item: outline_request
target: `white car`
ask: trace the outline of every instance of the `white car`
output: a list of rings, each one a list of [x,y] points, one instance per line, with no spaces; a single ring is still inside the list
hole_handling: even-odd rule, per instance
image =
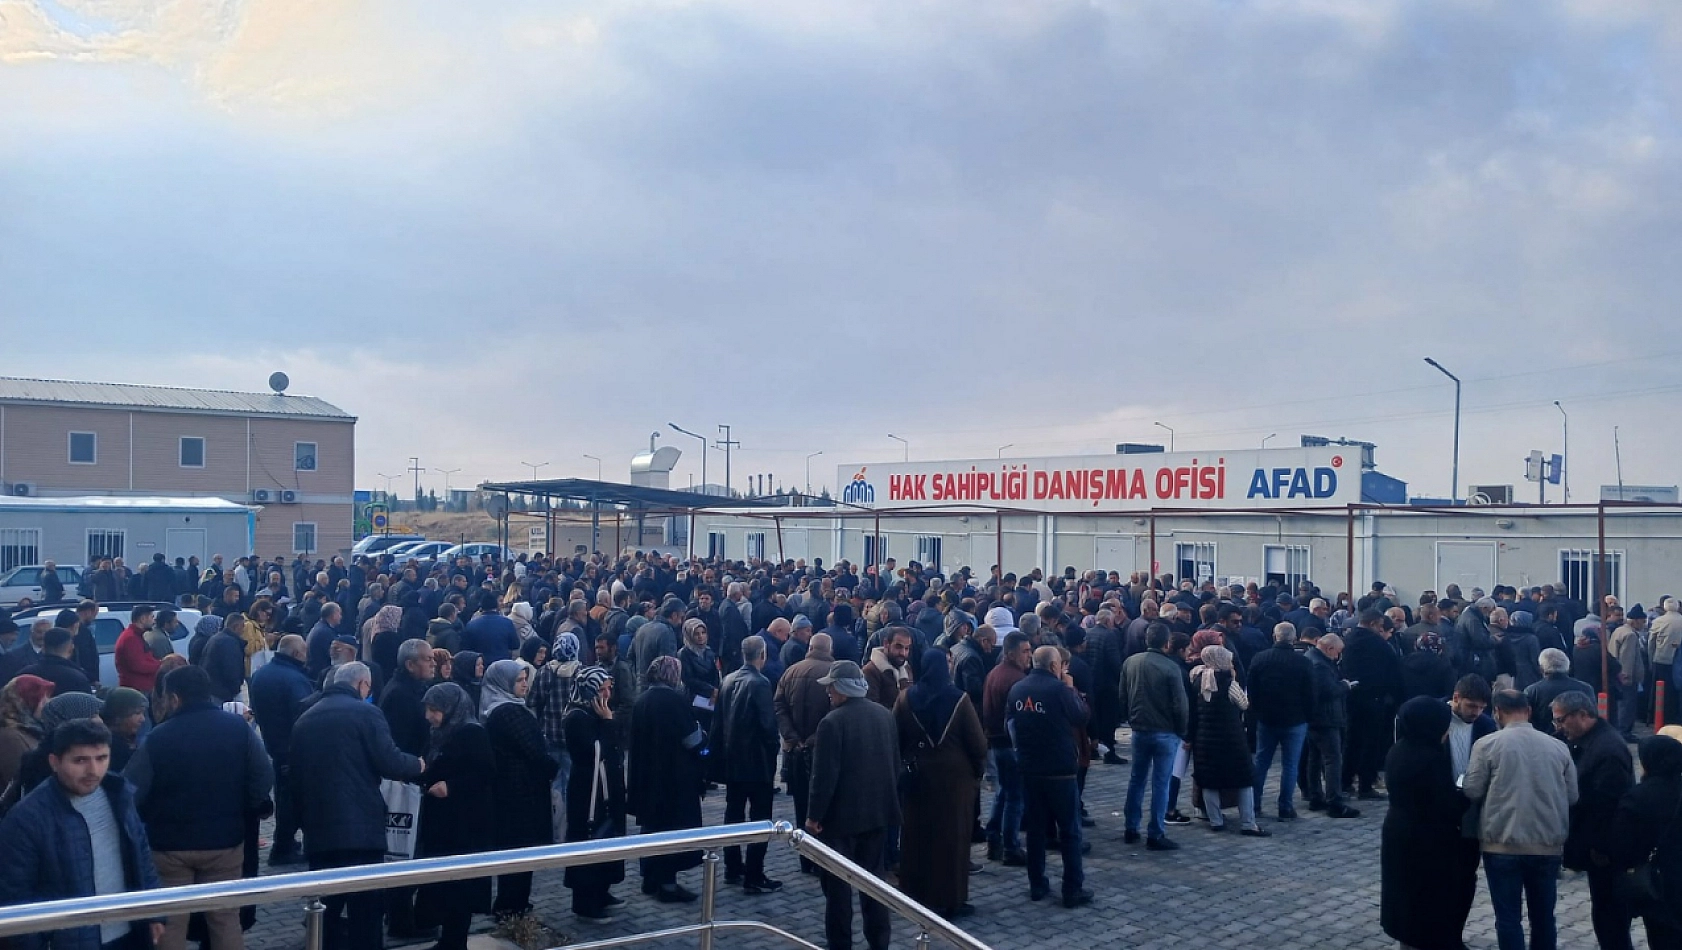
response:
[[[356,542],[350,551],[353,557],[366,555],[372,556],[397,546],[426,540],[423,536],[408,534],[371,534]]]
[[[477,542],[451,546],[437,555],[440,562],[453,562],[457,557],[464,556],[469,557],[476,565],[482,556],[488,554],[505,562],[514,560],[515,552],[491,542]]]
[[[0,604],[15,604],[26,597],[36,604],[42,603],[43,593],[39,582],[44,565],[23,565],[0,576]],[[73,565],[61,565],[56,567],[56,572],[64,588],[64,600],[73,603],[78,599],[77,590],[82,578],[82,569]]]
[[[442,553],[455,546],[449,541],[425,541],[408,545],[392,551],[393,564],[399,566],[418,560],[438,559]]]
[[[150,603],[155,611],[170,608],[167,604],[138,601],[129,601],[102,605],[92,624],[92,630],[100,655],[100,685],[109,687],[119,685],[113,656],[117,638],[130,623],[132,609],[142,603]],[[174,652],[184,657],[188,655],[189,642],[202,615],[198,610],[177,609],[179,625],[171,639]],[[62,603],[54,606],[33,608],[14,615],[14,620],[21,629],[20,636],[25,636],[34,619],[40,615],[55,616],[58,611],[75,605]]]

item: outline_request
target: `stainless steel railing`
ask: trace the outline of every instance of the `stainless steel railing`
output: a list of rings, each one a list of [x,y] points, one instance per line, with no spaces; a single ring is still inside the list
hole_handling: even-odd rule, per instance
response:
[[[783,822],[763,821],[567,844],[298,873],[30,904],[0,908],[0,938],[98,924],[294,900],[304,901],[306,950],[321,950],[325,896],[470,878],[560,868],[698,850],[704,851],[699,923],[571,945],[569,950],[598,950],[696,934],[701,950],[711,950],[716,932],[767,932],[811,950],[817,945],[762,921],[714,919],[721,848],[785,841],[798,853],[914,924],[920,949],[937,936],[961,950],[991,950],[985,944],[903,894],[816,838]]]

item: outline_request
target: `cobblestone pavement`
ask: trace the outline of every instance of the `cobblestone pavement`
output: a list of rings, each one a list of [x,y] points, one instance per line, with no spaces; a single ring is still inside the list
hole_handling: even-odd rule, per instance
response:
[[[1301,820],[1288,825],[1262,817],[1272,839],[1239,838],[1235,812],[1228,811],[1228,833],[1212,835],[1203,821],[1169,829],[1184,850],[1164,854],[1122,844],[1122,810],[1130,766],[1093,765],[1086,800],[1098,827],[1086,830],[1093,849],[1085,863],[1087,885],[1097,896],[1092,906],[1067,911],[1055,899],[1029,903],[1025,870],[990,863],[971,879],[971,902],[979,912],[961,922],[972,933],[999,950],[1060,946],[1151,948],[1395,948],[1379,927],[1379,844],[1386,803],[1361,802],[1362,818],[1333,821],[1299,806]],[[569,913],[570,899],[559,871],[538,873],[533,891],[539,914],[554,928],[579,942],[696,922],[696,904],[664,905],[640,894],[634,862],[616,893],[628,902],[611,924],[582,924]],[[773,844],[767,859],[768,874],[786,883],[780,894],[749,897],[719,881],[718,918],[765,920],[823,946],[822,898],[817,878],[799,873],[793,851]],[[1586,881],[1570,874],[1560,882],[1557,915],[1561,948],[1594,947]],[[302,946],[301,911],[294,905],[263,906],[246,945],[254,950],[293,950]],[[1466,933],[1472,950],[1495,950],[1492,910],[1480,875],[1479,892]],[[732,935],[720,939],[722,947],[784,947],[771,937]],[[723,794],[715,793],[704,802],[708,823],[722,823]],[[895,918],[894,945],[913,947],[914,929]],[[791,798],[776,796],[775,818],[793,821]],[[699,892],[699,870],[682,874],[679,882]],[[1061,862],[1053,855],[1047,868],[1055,889]],[[1647,947],[1639,920],[1634,927],[1636,947]],[[1182,809],[1191,814],[1188,788],[1179,798]],[[489,929],[485,919],[477,917],[475,931]],[[855,947],[865,947],[855,921]],[[693,938],[663,945],[694,946]]]

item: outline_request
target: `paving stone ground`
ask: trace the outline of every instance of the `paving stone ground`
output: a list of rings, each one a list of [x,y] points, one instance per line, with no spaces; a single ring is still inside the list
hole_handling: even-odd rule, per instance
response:
[[[960,923],[979,939],[1000,950],[1058,946],[1191,950],[1195,948],[1289,947],[1316,950],[1376,950],[1397,946],[1379,928],[1379,849],[1385,802],[1361,802],[1362,818],[1332,821],[1299,805],[1300,821],[1285,825],[1262,817],[1273,838],[1257,839],[1236,836],[1236,812],[1228,812],[1228,833],[1212,834],[1204,822],[1170,828],[1170,836],[1184,846],[1179,852],[1157,853],[1122,844],[1122,811],[1130,766],[1093,766],[1087,789],[1088,806],[1099,825],[1086,831],[1093,848],[1085,863],[1087,885],[1097,896],[1092,906],[1068,911],[1054,900],[1029,903],[1025,870],[990,863],[971,879],[971,902],[979,912]],[[580,942],[691,923],[698,919],[697,904],[665,905],[641,895],[634,862],[616,893],[627,901],[611,924],[581,924],[569,913],[570,899],[559,870],[537,874],[533,898],[542,917],[557,930]],[[822,897],[817,879],[800,873],[791,848],[773,844],[767,859],[768,874],[786,883],[780,894],[749,897],[719,881],[718,919],[762,919],[823,946]],[[1586,881],[1570,874],[1560,882],[1557,915],[1561,948],[1594,947]],[[246,945],[254,950],[295,950],[302,947],[301,909],[294,905],[263,906]],[[1465,934],[1471,950],[1495,950],[1493,916],[1480,872],[1478,896]],[[735,934],[719,937],[719,948],[770,948],[788,945],[767,936]],[[708,824],[722,823],[723,795],[717,792],[703,803]],[[915,929],[895,918],[894,946],[914,947]],[[774,818],[793,821],[791,798],[777,795]],[[699,870],[683,873],[679,882],[699,892]],[[1055,887],[1061,864],[1054,854],[1047,869]],[[1639,922],[1634,927],[1635,947],[1647,947]],[[695,946],[694,938],[649,945]],[[1181,808],[1190,814],[1189,788],[1180,795]],[[855,947],[865,948],[855,924]],[[479,918],[475,930],[488,930],[488,922]],[[985,849],[978,845],[973,853],[982,861]],[[1263,801],[1274,802],[1274,785]]]

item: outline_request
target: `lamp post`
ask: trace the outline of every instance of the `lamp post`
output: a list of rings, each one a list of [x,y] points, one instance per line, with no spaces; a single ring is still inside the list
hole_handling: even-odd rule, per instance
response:
[[[1432,358],[1425,356],[1424,361],[1454,382],[1455,388],[1455,411],[1451,498],[1452,503],[1458,504],[1458,462],[1460,451],[1461,397],[1462,383],[1460,379]]]
[[[1262,439],[1260,448],[1265,449],[1267,446],[1267,442],[1276,437],[1277,437],[1277,433],[1272,433]]]
[[[1174,429],[1160,422],[1154,422],[1153,425],[1169,432],[1170,438],[1169,452],[1174,452]]]
[[[1014,443],[1010,443],[999,447],[997,451],[997,457],[1002,459],[1003,453],[1006,449],[1014,447]]]
[[[391,485],[394,479],[402,475],[390,475],[383,473],[376,473],[378,477],[386,479],[386,485],[385,494],[389,500],[391,493]]]
[[[812,459],[825,453],[821,450],[807,454],[805,458],[805,494],[810,495],[811,484],[810,481],[810,464]]]
[[[446,485],[446,491],[444,503],[446,512],[449,508],[451,497],[450,477],[454,474],[458,473],[462,470],[460,467],[452,469],[435,468],[432,470],[444,476]]]
[[[674,423],[669,422],[668,426],[676,432],[695,438],[701,443],[702,455],[701,459],[702,465],[701,475],[702,479],[701,491],[705,494],[708,490],[706,473],[707,467],[707,456],[708,442],[707,438],[683,428]]]
[[[907,440],[891,433],[886,436],[893,440],[901,442],[904,450],[903,460],[908,462],[909,456],[909,444]]]
[[[537,463],[520,462],[521,465],[532,469],[532,480],[537,481],[537,473],[539,469],[550,464],[549,462]]]
[[[602,460],[598,457],[587,453],[583,453],[582,457],[596,461],[597,471],[597,481],[600,481],[602,477]]]
[[[1564,469],[1562,477],[1564,499],[1565,503],[1569,504],[1569,475],[1571,468],[1569,461],[1569,441],[1568,414],[1558,399],[1552,403],[1558,408],[1562,415],[1563,459]]]

